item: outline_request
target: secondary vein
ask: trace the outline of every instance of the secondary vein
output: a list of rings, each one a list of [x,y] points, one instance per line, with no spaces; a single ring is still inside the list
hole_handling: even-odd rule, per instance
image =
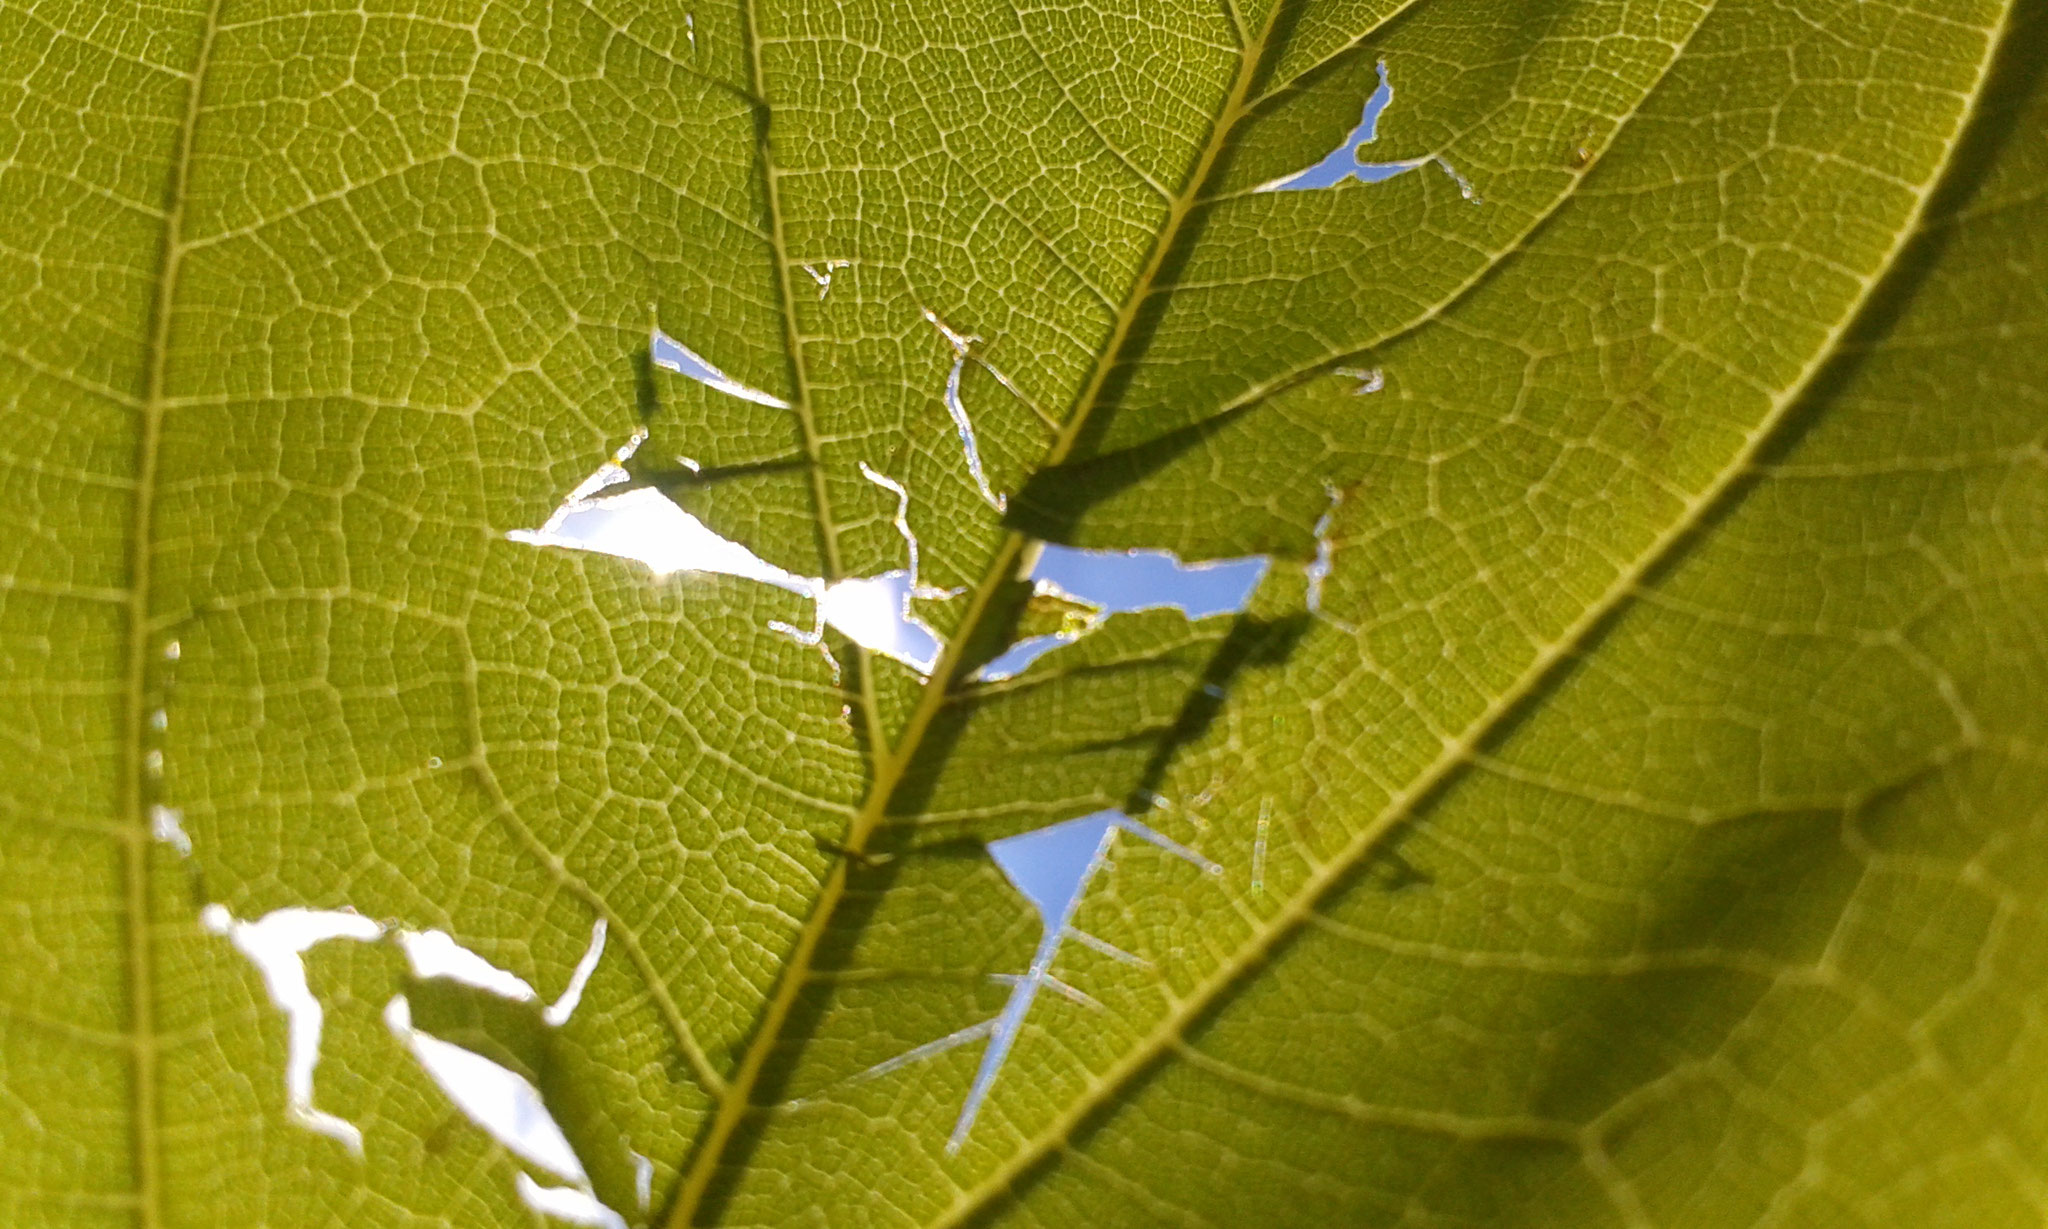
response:
[[[1079,1125],[1156,1061],[1182,1044],[1186,1029],[1261,967],[1281,940],[1316,916],[1325,898],[1462,765],[1470,761],[1507,716],[1533,694],[1617,611],[1642,590],[1644,580],[1682,548],[1694,529],[1726,499],[1832,357],[1906,247],[1921,231],[1926,207],[1946,173],[1958,141],[1951,139],[1942,157],[1917,189],[1916,199],[1889,246],[1810,359],[1778,393],[1739,451],[1666,527],[1555,640],[1543,646],[1523,673],[1334,856],[1313,874],[1279,912],[1160,1020],[1158,1025],[1004,1163],[960,1196],[929,1229],[948,1229],[964,1224],[1061,1146]],[[2011,15],[2010,0],[1987,40],[1970,103],[1959,116],[1951,138],[1965,131],[1982,99],[1984,82]]]
[[[129,549],[125,703],[122,719],[124,756],[123,810],[128,821],[121,830],[129,993],[136,1224],[147,1229],[161,1224],[162,1174],[159,1134],[158,1050],[151,853],[155,843],[148,813],[157,785],[147,750],[150,694],[152,567],[156,484],[166,392],[171,321],[185,251],[183,225],[195,136],[202,109],[204,84],[225,0],[211,0],[188,81],[183,119],[166,177],[163,238],[149,328],[145,389],[140,404]]]
[[[947,642],[899,739],[891,746],[882,730],[865,667],[860,672],[875,758],[873,779],[864,803],[842,842],[843,854],[828,873],[812,911],[782,971],[758,1027],[685,1174],[666,1222],[673,1229],[692,1224],[789,1018],[846,887],[849,870],[862,857],[933,720],[945,704],[967,648],[1005,581],[1015,573],[1030,539],[1012,530],[1000,542],[955,631]],[[1244,118],[1266,45],[1284,5],[1275,3],[1257,37],[1242,47],[1234,83],[1197,159],[1179,190],[1170,198],[1165,219],[1066,422],[1051,444],[1042,466],[1057,465],[1068,457],[1129,341],[1141,309],[1199,200],[1234,127]],[[782,220],[771,163],[769,203],[792,362],[800,380],[801,368],[788,285],[788,261],[781,244]],[[813,480],[823,532],[828,544],[832,537],[807,397],[800,382],[796,402],[812,459]],[[760,45],[750,3],[742,5],[754,90],[765,97],[760,74]],[[837,561],[828,552],[827,563],[836,573]]]

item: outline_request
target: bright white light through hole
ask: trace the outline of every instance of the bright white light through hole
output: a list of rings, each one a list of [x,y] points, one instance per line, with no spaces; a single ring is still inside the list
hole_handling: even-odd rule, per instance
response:
[[[539,995],[524,979],[491,963],[478,954],[463,947],[444,931],[429,930],[424,932],[406,931],[399,934],[399,942],[415,975],[422,978],[447,977],[515,1001],[537,1001]]]
[[[905,538],[910,567],[867,577],[846,578],[829,584],[820,578],[795,575],[762,559],[742,545],[716,533],[660,491],[645,487],[612,494],[604,492],[630,480],[624,464],[647,438],[641,430],[575,489],[539,529],[509,531],[508,539],[526,544],[570,548],[638,561],[659,577],[685,572],[727,575],[768,584],[812,600],[816,626],[798,637],[812,644],[825,626],[833,627],[864,648],[900,661],[924,675],[932,669],[941,647],[937,634],[911,612],[911,595],[937,596],[923,591],[916,581],[916,545],[904,516],[907,495],[901,486],[863,465],[864,475],[899,498],[895,522]]]
[[[517,1002],[539,1000],[531,984],[464,947],[443,930],[392,930],[351,910],[279,909],[253,921],[237,920],[217,902],[201,910],[203,927],[227,938],[257,967],[272,1001],[287,1019],[286,1096],[288,1115],[300,1124],[362,1154],[362,1133],[354,1124],[314,1106],[314,1074],[319,1062],[325,1010],[307,983],[304,955],[312,947],[330,940],[373,942],[393,933],[416,976],[449,978]],[[386,1024],[456,1107],[515,1156],[579,1185],[580,1189],[541,1186],[521,1175],[520,1195],[535,1210],[580,1224],[624,1229],[625,1221],[590,1194],[586,1172],[538,1092],[526,1078],[470,1050],[413,1028],[408,999],[398,994],[383,1009]],[[557,1001],[542,1012],[546,1024],[559,1027],[575,1009],[605,947],[605,923],[594,922],[590,944]]]
[[[519,1157],[571,1181],[587,1182],[585,1170],[535,1088],[524,1077],[477,1053],[413,1028],[408,1000],[400,994],[388,1002],[383,1015],[388,1027],[408,1048],[449,1099],[461,1111]]]
[[[157,804],[150,807],[151,833],[153,840],[170,846],[182,856],[189,856],[192,851],[192,843],[182,825],[183,814],[180,809]]]
[[[313,946],[332,939],[374,941],[384,932],[378,923],[353,912],[291,908],[276,910],[253,922],[235,920],[224,906],[210,903],[200,913],[202,927],[227,938],[257,967],[272,1001],[287,1021],[287,1056],[285,1078],[288,1114],[302,1126],[338,1141],[359,1156],[363,1150],[361,1132],[354,1124],[313,1107],[314,1073],[319,1061],[319,1045],[324,1023],[324,1008],[308,987],[303,956]]]
[[[515,1177],[516,1190],[523,1202],[534,1211],[572,1224],[588,1226],[592,1229],[627,1229],[627,1222],[619,1213],[597,1201],[589,1192],[575,1188],[543,1186],[523,1171]]]

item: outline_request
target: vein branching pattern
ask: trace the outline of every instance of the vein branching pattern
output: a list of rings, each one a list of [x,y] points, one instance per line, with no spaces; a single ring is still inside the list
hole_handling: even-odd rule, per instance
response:
[[[174,0],[145,9],[24,0],[0,8],[0,851],[0,1224],[41,1227],[528,1225],[552,1208],[611,1225],[2029,1226],[2048,1198],[2048,314],[2048,7],[2034,0],[950,0],[398,0]],[[1266,563],[1241,610],[1099,607],[1029,576],[1043,545]],[[571,515],[626,496],[741,562],[719,568],[577,542]],[[545,1112],[545,1149],[460,1098],[427,1060],[453,1052]],[[846,596],[872,592],[933,651],[867,649]],[[1018,670],[981,668],[1034,637],[1046,650]]]

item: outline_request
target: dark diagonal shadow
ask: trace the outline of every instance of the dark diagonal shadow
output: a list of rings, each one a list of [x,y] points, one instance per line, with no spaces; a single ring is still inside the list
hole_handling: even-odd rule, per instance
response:
[[[2038,93],[2048,72],[2048,4],[2024,4],[1999,49],[1983,98],[1928,206],[1923,223],[1856,317],[1835,356],[1821,369],[1759,452],[1751,472],[1738,479],[1644,577],[1645,591],[1671,577],[1769,481],[1769,467],[1794,455],[1852,385],[1869,354],[1892,336],[1940,265],[2003,151],[2017,139],[2040,137],[2014,123],[2015,113]],[[1574,990],[1571,1027],[1557,1037],[1539,1067],[1514,1075],[1529,1094],[1529,1112],[1568,1123],[1585,1121],[1613,1104],[1619,1089],[1653,1079],[1684,1060],[1689,1050],[1675,1041],[1660,1056],[1647,1047],[1623,1070],[1609,1041],[1660,1027],[1677,1017],[1708,1022],[1707,1037],[1693,1045],[1709,1047],[1740,1025],[1770,986],[1767,971],[1680,960],[1674,969],[1615,975],[1598,991]],[[1717,825],[1718,848],[1701,854],[1702,870],[1660,902],[1647,927],[1652,947],[1677,947],[1677,937],[1716,933],[1736,899],[1802,899],[1804,923],[1845,910],[1853,883],[1843,869],[1842,825],[1920,788],[1942,769],[1940,763],[1903,764],[1897,776],[1839,807],[1732,816]],[[1125,1094],[1083,1116],[1064,1151],[1051,1149],[967,1223],[992,1227],[1037,1184],[1116,1120],[1125,1105],[1174,1065],[1172,1052],[1163,1052],[1128,1081]],[[1510,743],[1634,612],[1633,598],[1602,618],[1573,654],[1559,661],[1481,741],[1482,758]],[[1429,824],[1472,782],[1476,769],[1469,764],[1450,773],[1414,805],[1400,829],[1325,892],[1322,903],[1383,885],[1402,838]],[[1469,1147],[1430,1177],[1431,1189],[1451,1190],[1488,1180],[1513,1148],[1557,1149],[1554,1141],[1502,1140],[1499,1148]],[[1783,948],[1792,964],[1801,958],[1781,916],[1775,926],[1760,912],[1745,933],[1752,947]],[[1231,1006],[1243,981],[1211,1002],[1185,1032],[1196,1042]],[[1279,942],[1260,967],[1282,960],[1309,933],[1298,929]],[[1588,1207],[1588,1217],[1608,1215],[1607,1209]]]

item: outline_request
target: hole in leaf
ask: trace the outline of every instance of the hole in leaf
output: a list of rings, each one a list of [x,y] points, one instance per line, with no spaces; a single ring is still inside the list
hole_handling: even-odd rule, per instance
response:
[[[1329,154],[1305,169],[1261,184],[1254,192],[1298,191],[1334,188],[1354,179],[1361,183],[1377,183],[1421,166],[1436,164],[1457,184],[1463,199],[1479,202],[1472,185],[1441,156],[1386,162],[1370,162],[1360,156],[1363,147],[1377,140],[1377,122],[1394,97],[1385,61],[1378,64],[1378,84],[1363,106],[1360,121]]]
[[[252,921],[236,920],[222,904],[209,904],[200,913],[202,927],[228,939],[257,967],[273,1003],[287,1020],[286,1094],[288,1115],[303,1127],[336,1140],[360,1157],[363,1137],[355,1124],[314,1107],[314,1075],[319,1059],[325,1011],[308,986],[303,956],[314,945],[333,939],[374,941],[383,935],[382,925],[353,911],[283,908]]]
[[[150,807],[151,836],[157,842],[171,846],[182,856],[189,856],[192,851],[192,841],[182,826],[183,812],[177,808],[157,804]]]
[[[397,994],[385,1005],[384,1021],[456,1107],[507,1149],[524,1160],[570,1181],[588,1182],[584,1167],[533,1085],[523,1077],[489,1058],[414,1028],[407,996]]]
[[[816,266],[809,264],[804,264],[800,266],[804,271],[819,287],[818,298],[823,301],[829,291],[835,271],[851,267],[851,262],[843,259],[833,259]]]
[[[1245,611],[1270,562],[1264,555],[1187,563],[1165,550],[1096,550],[1043,543],[1028,575],[1038,595],[1080,603],[1099,612],[1097,618],[1017,642],[982,667],[975,677],[988,682],[1016,676],[1043,655],[1086,634],[1105,615],[1174,607],[1191,619]]]
[[[1070,938],[1122,961],[1142,963],[1138,958],[1071,926],[1091,878],[1103,866],[1119,832],[1129,832],[1213,875],[1221,875],[1221,866],[1114,808],[989,842],[986,851],[1012,885],[1039,913],[1043,933],[1026,973],[997,977],[1013,987],[1000,1014],[918,1047],[854,1076],[860,1082],[880,1077],[937,1054],[986,1038],[988,1045],[946,1146],[948,1154],[958,1154],[1020,1034],[1023,1022],[1039,990],[1045,987],[1099,1011],[1102,1004],[1053,976],[1051,969],[1064,942]]]
[[[818,577],[799,576],[767,562],[742,545],[716,533],[657,488],[632,486],[625,464],[648,436],[642,429],[567,496],[541,528],[508,531],[508,540],[587,551],[643,562],[658,579],[682,572],[721,574],[768,584],[813,600],[815,624],[808,632],[779,622],[771,625],[807,644],[822,646],[823,628],[832,626],[861,647],[899,661],[922,674],[929,674],[942,646],[936,633],[912,612],[911,598],[936,595],[917,581],[917,544],[906,519],[908,494],[899,484],[862,464],[863,475],[899,497],[895,522],[907,543],[908,567],[869,577],[852,577],[829,583]]]
[[[1341,488],[1326,484],[1329,500],[1326,510],[1317,521],[1313,529],[1316,545],[1315,554],[1306,567],[1306,609],[1312,614],[1320,614],[1323,589],[1332,569],[1334,560],[1334,548],[1330,535],[1335,516],[1343,500],[1343,492]]]
[[[943,395],[943,402],[954,424],[961,443],[967,469],[984,500],[999,513],[1006,509],[1006,499],[992,489],[985,475],[974,428],[961,397],[960,387],[965,367],[972,357],[971,349],[982,339],[955,331],[929,309],[924,309],[923,316],[943,337],[954,352],[954,360],[949,372]],[[984,363],[984,368],[1014,394],[1018,391],[1010,381]]]
[[[537,1001],[539,995],[524,979],[499,967],[459,944],[445,930],[401,931],[398,941],[414,974],[420,977],[445,977],[515,1001]]]
[[[513,1002],[538,1003],[539,995],[527,981],[466,948],[445,931],[392,929],[351,910],[277,909],[254,921],[236,920],[225,906],[215,903],[201,911],[203,927],[227,938],[259,969],[273,1003],[287,1018],[288,1044],[285,1079],[288,1112],[293,1120],[362,1154],[362,1133],[353,1123],[314,1107],[314,1072],[319,1062],[324,1008],[307,983],[304,957],[309,948],[336,938],[371,943],[392,934],[416,977],[458,983]],[[453,1104],[514,1156],[578,1185],[572,1188],[542,1186],[521,1173],[519,1193],[531,1208],[579,1224],[624,1229],[625,1220],[594,1197],[586,1168],[532,1081],[489,1057],[414,1027],[410,999],[399,993],[385,1003],[384,1022]],[[537,1015],[548,1032],[566,1021],[575,1008],[603,952],[606,928],[601,918],[594,923],[590,943],[557,1001]]]
[[[781,398],[736,380],[683,344],[657,330],[651,335],[650,350],[654,364],[683,375],[717,391],[751,402],[775,408],[790,409],[790,403]]]
[[[1383,370],[1379,368],[1359,369],[1361,368],[1339,367],[1334,369],[1334,374],[1359,380],[1358,386],[1352,390],[1353,395],[1362,396],[1381,391],[1385,385],[1385,376]]]
[[[626,1229],[627,1222],[620,1214],[598,1201],[588,1192],[577,1188],[544,1186],[522,1171],[515,1179],[515,1189],[524,1203],[534,1211],[573,1224],[589,1226],[593,1229]]]

